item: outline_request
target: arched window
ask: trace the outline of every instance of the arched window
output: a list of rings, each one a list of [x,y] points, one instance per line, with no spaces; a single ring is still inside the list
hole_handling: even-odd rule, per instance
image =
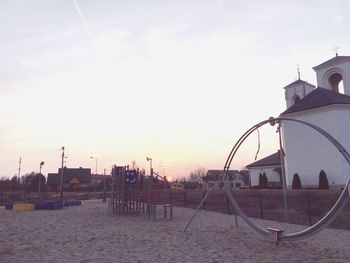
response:
[[[345,94],[344,91],[344,87],[343,80],[341,80],[338,85],[339,94],[340,93]]]
[[[343,78],[341,74],[337,73],[333,73],[328,79],[328,81],[332,90],[337,92],[344,93],[343,80]]]
[[[293,100],[293,104],[297,103],[300,99],[301,98],[297,95],[296,95],[291,99]]]

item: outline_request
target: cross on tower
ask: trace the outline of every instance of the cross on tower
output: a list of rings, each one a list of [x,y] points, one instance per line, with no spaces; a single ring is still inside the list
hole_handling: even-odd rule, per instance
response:
[[[335,46],[333,49],[334,52],[335,50],[335,55],[338,56],[339,47]]]
[[[298,80],[300,80],[300,67],[299,69],[300,64],[297,64],[297,70],[298,76]]]

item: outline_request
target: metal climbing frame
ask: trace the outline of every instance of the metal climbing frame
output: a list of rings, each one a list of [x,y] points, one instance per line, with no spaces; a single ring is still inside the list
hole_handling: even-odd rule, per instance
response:
[[[171,220],[173,213],[170,195],[169,185],[165,177],[160,176],[151,169],[151,173],[148,177],[142,172],[138,170],[129,170],[124,167],[120,167],[114,166],[112,172],[113,181],[112,186],[112,193],[111,197],[108,201],[108,214],[112,213],[119,215],[137,215],[146,212],[148,219],[155,219],[157,207],[162,206],[164,210],[164,218],[168,218],[168,213]]]
[[[170,190],[167,184],[167,179],[156,173],[151,168],[151,175],[148,183],[147,190],[142,193],[141,201],[146,204],[147,210],[147,215],[148,219],[156,219],[157,209],[159,207],[163,208],[163,214],[165,219],[167,219],[169,213],[169,219],[172,220],[173,214],[173,209],[171,197]]]

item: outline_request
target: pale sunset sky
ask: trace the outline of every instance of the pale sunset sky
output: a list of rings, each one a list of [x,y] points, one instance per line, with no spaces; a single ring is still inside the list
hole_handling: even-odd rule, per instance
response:
[[[249,127],[271,116],[277,116],[285,109],[284,86],[297,79],[297,64],[300,64],[301,78],[316,85],[316,77],[312,68],[334,56],[333,47],[339,46],[339,55],[350,55],[350,1],[301,1],[197,0],[161,1],[75,0],[0,0],[0,177],[11,177],[18,173],[18,160],[22,158],[21,175],[33,171],[39,172],[39,163],[44,160],[43,173],[56,172],[61,165],[61,147],[66,146],[66,167],[88,167],[95,171],[95,160],[89,156],[97,157],[98,173],[109,172],[112,165],[128,165],[135,161],[139,168],[150,169],[145,156],[152,157],[154,170],[173,178],[185,176],[199,167],[207,169],[222,169],[228,154],[234,143]],[[278,139],[274,128],[267,128],[261,132],[261,147],[258,159],[277,151]],[[257,147],[256,134],[245,145],[231,169],[242,169],[254,160]]]

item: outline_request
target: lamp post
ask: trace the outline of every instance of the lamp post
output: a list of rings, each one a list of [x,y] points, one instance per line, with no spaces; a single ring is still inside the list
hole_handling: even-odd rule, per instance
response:
[[[150,175],[152,175],[152,158],[146,157],[146,160],[149,161],[150,161]]]
[[[20,184],[20,177],[21,167],[22,159],[20,156],[19,161],[18,176],[17,180],[18,178],[18,184]]]
[[[97,158],[92,156],[90,156],[91,159],[95,159],[95,175],[97,175]]]
[[[39,180],[38,191],[40,194],[41,190],[41,179],[42,173],[41,175],[42,166],[44,165],[44,161],[40,162],[40,167],[39,172],[40,170],[39,175],[39,179],[38,182]]]
[[[61,148],[62,152],[61,166],[60,181],[60,196],[62,200],[63,198],[63,181],[64,165],[64,161],[65,157],[64,152],[65,148],[64,146]]]

